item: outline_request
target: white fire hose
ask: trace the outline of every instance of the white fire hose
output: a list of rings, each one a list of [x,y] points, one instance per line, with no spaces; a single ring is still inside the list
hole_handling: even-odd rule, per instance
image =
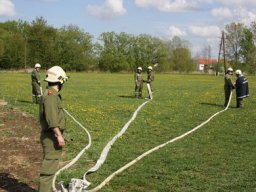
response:
[[[126,131],[130,124],[136,117],[138,113],[144,105],[146,105],[150,100],[146,101],[138,107],[131,118],[124,126],[120,132],[115,136],[108,143],[104,148],[100,156],[100,157],[95,165],[87,171],[85,173],[83,177],[83,179],[71,179],[71,181],[69,185],[69,189],[66,189],[62,184],[62,188],[61,191],[56,190],[55,183],[56,178],[59,173],[73,165],[81,156],[91,145],[91,137],[88,131],[73,117],[65,110],[66,113],[78,124],[85,130],[87,134],[89,139],[89,143],[71,162],[65,166],[55,173],[54,178],[52,183],[53,191],[56,192],[95,192],[99,190],[105,186],[113,177],[122,172],[136,163],[148,155],[164,147],[169,144],[179,140],[193,133],[213,119],[214,117],[227,110],[230,104],[232,96],[232,92],[231,92],[228,104],[225,109],[222,110],[216,113],[209,118],[204,122],[187,132],[170,140],[151,149],[145,152],[144,153],[128,163],[124,166],[120,168],[116,171],[107,177],[104,181],[94,188],[89,190],[85,190],[90,184],[91,183],[86,180],[86,175],[97,171],[105,161],[106,158],[111,147],[118,138]]]
[[[187,132],[168,141],[153,148],[145,152],[144,153],[128,163],[107,177],[104,181],[94,188],[89,190],[86,190],[86,192],[94,192],[98,191],[106,185],[113,177],[122,172],[133,165],[139,161],[143,158],[152,153],[164,147],[169,144],[179,140],[191,134],[196,131],[204,125],[206,124],[216,116],[223,112],[227,110],[230,104],[232,96],[232,92],[231,92],[228,104],[224,109],[216,113],[209,118],[204,122]]]
[[[112,140],[110,140],[104,148],[101,154],[99,159],[98,159],[96,164],[85,173],[83,178],[86,180],[86,175],[90,174],[97,171],[102,165],[105,161],[109,151],[111,147],[117,139],[123,135],[128,128],[131,123],[136,117],[138,113],[144,105],[146,105],[149,101],[150,100],[146,101],[138,107],[134,113],[133,114],[131,118],[123,127],[119,133],[112,138]]]
[[[89,133],[85,127],[80,123],[70,114],[65,110],[64,110],[78,125],[84,129],[88,136],[89,140],[89,144],[69,163],[65,166],[63,167],[55,173],[52,183],[52,187],[54,192],[81,192],[85,190],[90,184],[91,183],[86,180],[86,175],[97,171],[102,165],[105,161],[109,151],[111,147],[117,139],[123,135],[128,128],[130,124],[136,117],[138,113],[144,105],[145,105],[151,100],[147,100],[139,106],[133,114],[131,118],[124,126],[119,133],[112,138],[112,140],[107,143],[102,152],[99,159],[98,159],[96,164],[91,168],[87,171],[85,173],[83,176],[83,179],[77,179],[73,178],[69,184],[69,186],[67,190],[64,186],[62,182],[61,185],[61,189],[60,191],[56,189],[55,182],[56,182],[56,178],[62,171],[67,169],[75,163],[82,155],[91,145],[91,137]]]
[[[92,142],[91,140],[91,136],[87,129],[71,115],[68,111],[64,109],[65,113],[69,116],[82,128],[83,128],[86,133],[88,137],[88,143],[77,155],[73,160],[63,167],[56,172],[53,179],[52,183],[52,187],[54,192],[68,192],[68,191],[63,185],[62,183],[61,186],[62,188],[61,191],[58,191],[56,188],[55,184],[56,178],[60,173],[61,172],[67,169],[73,165],[75,163],[76,163],[86,150],[90,148]],[[69,190],[69,192],[74,192],[71,190]],[[86,183],[82,183],[85,184],[86,186]]]

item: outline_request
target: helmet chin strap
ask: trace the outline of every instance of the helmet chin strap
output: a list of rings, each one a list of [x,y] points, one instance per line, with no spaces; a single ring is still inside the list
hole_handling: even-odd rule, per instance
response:
[[[59,91],[61,91],[61,90],[63,86],[63,84],[61,83],[59,83],[58,86]]]

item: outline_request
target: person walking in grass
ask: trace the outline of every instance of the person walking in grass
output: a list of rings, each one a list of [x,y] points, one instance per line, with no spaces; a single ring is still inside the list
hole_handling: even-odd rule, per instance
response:
[[[243,99],[249,96],[249,89],[248,82],[247,78],[243,75],[241,69],[240,71],[239,69],[235,71],[235,73],[237,77],[235,85],[236,91],[236,98],[237,106],[235,107],[239,108],[243,107],[242,100],[243,102]]]
[[[36,63],[33,70],[31,74],[32,86],[32,99],[33,103],[39,104],[41,95],[42,95],[41,91],[40,80],[40,75],[39,73],[41,66],[39,63]]]
[[[62,88],[64,83],[68,78],[66,74],[62,68],[58,66],[54,66],[47,71],[45,81],[48,82],[48,89],[44,93],[40,102],[39,113],[41,128],[41,133],[40,140],[42,145],[43,151],[43,158],[40,171],[39,186],[38,192],[52,192],[52,182],[54,175],[59,169],[59,161],[61,157],[62,153],[62,149],[65,145],[65,141],[63,135],[65,125],[64,110],[63,110],[60,92]]]
[[[135,77],[135,97],[138,98],[142,98],[143,83],[142,74],[142,68],[140,67],[138,67],[136,71],[135,75],[134,79]]]
[[[232,68],[228,68],[224,78],[224,89],[225,99],[224,106],[225,108],[228,104],[228,103],[230,96],[231,92],[235,87],[233,82],[232,81],[231,77],[233,74],[233,70]]]

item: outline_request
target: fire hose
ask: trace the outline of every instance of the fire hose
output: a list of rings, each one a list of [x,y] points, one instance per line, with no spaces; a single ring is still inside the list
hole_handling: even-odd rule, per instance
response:
[[[96,164],[85,173],[83,178],[86,180],[86,175],[88,175],[92,173],[97,171],[102,165],[105,161],[109,151],[111,147],[117,139],[123,135],[128,128],[130,124],[136,117],[138,113],[144,105],[145,105],[151,100],[147,100],[149,101],[146,101],[139,106],[133,114],[131,118],[123,127],[120,132],[111,139],[104,148],[101,154],[99,159],[98,159]]]
[[[122,172],[133,165],[139,161],[143,158],[152,153],[164,147],[169,144],[179,140],[191,134],[196,131],[203,126],[213,119],[214,117],[227,110],[230,104],[232,96],[232,91],[229,98],[229,100],[228,105],[222,110],[214,114],[204,122],[187,132],[170,140],[151,149],[145,152],[141,155],[137,157],[136,158],[114,172],[105,179],[104,181],[94,188],[90,190],[86,190],[86,192],[95,192],[99,190],[105,186],[113,177]]]
[[[91,184],[86,179],[86,175],[90,175],[89,174],[97,171],[105,161],[106,158],[111,147],[118,138],[126,131],[130,124],[136,117],[138,113],[144,105],[146,105],[150,100],[147,101],[140,105],[134,113],[131,119],[127,122],[119,133],[115,136],[108,143],[104,148],[100,156],[100,157],[95,165],[87,171],[85,173],[82,180],[80,179],[71,179],[71,180],[68,191],[62,184],[62,191],[60,192],[95,192],[99,190],[105,186],[113,177],[122,172],[136,163],[148,155],[164,147],[169,144],[179,140],[193,133],[213,119],[215,117],[221,113],[227,110],[230,104],[232,96],[232,92],[231,92],[228,104],[224,109],[214,114],[209,118],[205,121],[189,131],[168,141],[157,146],[145,152],[144,153],[128,163],[124,166],[120,168],[116,171],[110,175],[101,183],[97,186],[92,189],[88,190],[85,189]],[[89,144],[68,164],[55,173],[52,185],[53,187],[54,192],[58,192],[60,191],[56,190],[55,184],[56,176],[62,171],[68,168],[74,164],[80,157],[85,151],[87,149],[91,146],[91,138],[89,132],[65,110],[66,113],[77,123],[83,128],[84,128],[89,138]]]
[[[70,167],[79,160],[80,157],[84,154],[86,150],[90,148],[92,142],[91,140],[91,136],[87,129],[78,121],[66,110],[64,108],[64,112],[69,116],[82,128],[83,128],[86,133],[88,137],[88,141],[89,140],[87,145],[81,150],[73,160],[63,167],[56,172],[53,179],[52,183],[52,187],[54,192],[59,192],[56,188],[55,184],[56,178],[60,173],[61,172],[69,168]],[[64,184],[61,184],[62,190],[62,192],[67,192],[67,189],[62,185]]]
[[[104,148],[100,156],[100,157],[95,165],[87,171],[85,173],[83,176],[83,179],[77,179],[73,178],[69,184],[69,186],[67,190],[64,186],[62,182],[61,185],[61,191],[57,190],[55,184],[56,178],[62,171],[67,169],[73,165],[82,155],[91,145],[91,138],[90,134],[84,126],[80,123],[69,113],[65,110],[64,110],[66,114],[70,116],[78,125],[84,129],[88,136],[89,140],[89,144],[69,163],[65,166],[63,167],[55,173],[52,183],[52,187],[54,192],[81,192],[87,188],[90,184],[90,182],[86,180],[86,175],[90,174],[97,171],[102,165],[105,161],[109,151],[111,147],[117,139],[123,135],[128,128],[130,124],[136,117],[138,113],[144,105],[145,105],[151,100],[147,100],[139,106],[133,114],[131,118],[123,127],[120,132],[111,139]]]

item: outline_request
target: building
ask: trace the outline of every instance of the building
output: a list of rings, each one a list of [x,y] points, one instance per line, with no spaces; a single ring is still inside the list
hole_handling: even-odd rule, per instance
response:
[[[214,70],[214,66],[218,61],[217,59],[203,58],[198,58],[197,60],[196,58],[197,68],[198,70],[204,72],[209,72],[213,70]]]

